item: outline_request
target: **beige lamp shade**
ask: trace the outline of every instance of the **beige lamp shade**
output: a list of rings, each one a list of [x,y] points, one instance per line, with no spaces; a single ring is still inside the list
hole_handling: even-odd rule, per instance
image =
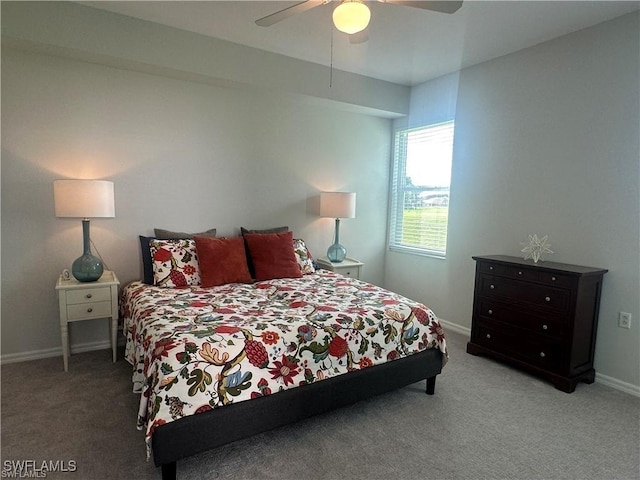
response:
[[[320,197],[320,217],[341,218],[355,218],[356,208],[356,193],[342,192],[321,192]]]
[[[113,182],[100,180],[54,180],[54,193],[55,213],[56,217],[91,218],[115,218],[114,187]]]

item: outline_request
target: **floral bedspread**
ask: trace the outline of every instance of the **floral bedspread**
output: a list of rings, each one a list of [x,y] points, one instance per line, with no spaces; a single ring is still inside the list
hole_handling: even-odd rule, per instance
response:
[[[145,428],[148,447],[153,431],[158,425],[229,404],[275,393],[413,354],[428,348],[439,348],[447,356],[445,336],[437,318],[426,306],[373,285],[327,271],[322,270],[296,279],[279,279],[247,284],[232,284],[209,288],[196,287],[170,288],[156,287],[133,281],[123,290],[121,303],[126,341],[126,358],[133,366],[134,391],[141,393],[137,427]]]

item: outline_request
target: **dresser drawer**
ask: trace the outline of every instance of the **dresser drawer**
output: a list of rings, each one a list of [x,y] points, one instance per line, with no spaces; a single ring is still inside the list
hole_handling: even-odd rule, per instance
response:
[[[553,342],[546,342],[536,337],[532,337],[525,339],[517,332],[490,322],[479,322],[473,341],[494,351],[505,353],[516,359],[520,359],[532,365],[551,370],[556,370],[561,356],[559,346]]]
[[[106,301],[111,301],[111,290],[108,286],[104,288],[93,288],[69,290],[66,294],[67,304],[75,304],[92,303]]]
[[[574,276],[558,272],[543,270],[538,267],[531,268],[531,267],[519,265],[508,265],[497,263],[479,262],[479,271],[486,274],[503,276],[516,279],[533,281],[551,286],[564,287],[570,288],[574,286],[577,278]]]
[[[555,316],[529,309],[523,309],[497,300],[486,298],[481,298],[478,303],[477,310],[474,314],[487,320],[502,322],[531,331],[532,333],[544,335],[552,339],[561,340],[567,321],[567,318]]]
[[[480,275],[480,291],[481,295],[493,297],[500,297],[518,302],[527,302],[542,307],[564,311],[568,310],[570,297],[569,291],[538,284],[485,275]]]
[[[508,265],[489,263],[481,262],[479,266],[481,272],[493,275],[500,275],[523,280],[538,280],[539,276],[537,271],[521,267]]]
[[[104,318],[112,315],[110,300],[105,302],[97,302],[67,305],[67,316],[69,321],[92,318]]]
[[[543,271],[539,273],[539,281],[546,284],[550,286],[556,286],[560,287],[573,288],[576,283],[576,278],[573,276],[560,274],[553,272]]]

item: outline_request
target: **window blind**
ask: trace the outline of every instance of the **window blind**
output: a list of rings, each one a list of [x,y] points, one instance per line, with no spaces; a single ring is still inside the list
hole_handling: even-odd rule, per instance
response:
[[[442,256],[446,255],[446,248],[451,170],[453,147],[454,121],[418,128],[395,131],[394,143],[391,194],[390,229],[389,242],[390,248],[431,255]]]

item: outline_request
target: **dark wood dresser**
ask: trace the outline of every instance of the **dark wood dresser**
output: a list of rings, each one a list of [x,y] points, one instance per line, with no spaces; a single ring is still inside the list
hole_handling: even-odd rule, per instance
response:
[[[603,277],[608,270],[543,261],[537,264],[515,257],[497,256],[474,256],[476,271],[471,338],[467,345],[467,352],[474,355],[485,354],[528,370],[550,381],[559,389],[568,393],[574,392],[577,382],[593,383],[595,376],[593,365],[598,315]]]

